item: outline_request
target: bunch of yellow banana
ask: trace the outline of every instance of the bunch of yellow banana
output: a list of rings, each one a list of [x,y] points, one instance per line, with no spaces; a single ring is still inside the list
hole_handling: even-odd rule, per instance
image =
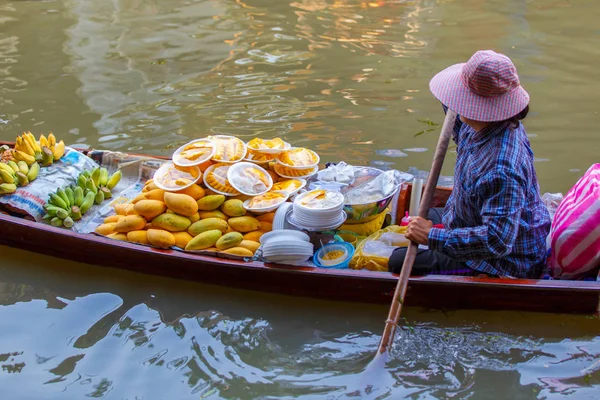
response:
[[[29,167],[26,162],[22,161],[16,162],[11,160],[6,163],[0,161],[0,195],[5,194],[9,194],[15,192],[18,186],[26,186],[37,177],[40,167],[36,161]]]
[[[49,166],[55,161],[59,159],[64,155],[65,147],[63,140],[57,143],[54,135],[50,133],[47,138],[42,134],[38,142],[31,132],[26,132],[16,138],[16,143],[12,152],[13,158],[18,161],[24,161],[27,165],[31,165],[36,162],[41,162],[42,166]]]

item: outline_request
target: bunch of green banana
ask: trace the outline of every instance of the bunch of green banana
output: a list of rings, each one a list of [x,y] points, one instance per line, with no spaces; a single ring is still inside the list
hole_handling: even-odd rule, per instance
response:
[[[119,182],[122,176],[121,170],[117,170],[113,175],[109,177],[107,169],[102,167],[97,167],[91,172],[87,170],[82,172],[78,177],[76,185],[72,185],[65,188],[60,188],[54,193],[50,194],[48,201],[44,208],[46,212],[44,219],[49,222],[52,226],[71,228],[75,221],[79,220],[94,204],[99,205],[105,200],[112,197],[111,191]]]
[[[16,162],[12,160],[7,162],[0,162],[0,195],[12,193],[16,191],[17,186],[26,186],[32,181],[36,179],[40,169],[40,165],[36,162],[30,165],[23,161]]]

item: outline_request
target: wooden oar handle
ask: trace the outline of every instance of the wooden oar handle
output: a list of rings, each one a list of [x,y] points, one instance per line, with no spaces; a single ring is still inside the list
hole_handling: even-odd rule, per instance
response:
[[[395,332],[401,312],[408,285],[409,278],[416,258],[418,248],[418,244],[411,242],[406,254],[390,308],[388,316],[378,349],[378,354],[381,354],[389,350],[393,341]],[[434,156],[431,170],[426,183],[419,209],[419,217],[426,218],[431,204],[443,164],[456,119],[456,113],[448,109],[443,125]]]

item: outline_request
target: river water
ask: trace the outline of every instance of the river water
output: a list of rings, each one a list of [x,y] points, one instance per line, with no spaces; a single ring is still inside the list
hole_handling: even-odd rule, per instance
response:
[[[600,148],[597,67],[600,63],[600,4],[595,0],[423,0],[405,1],[277,0],[58,0],[54,1],[0,1],[0,140],[12,140],[20,131],[53,132],[66,142],[116,150],[165,155],[191,138],[217,133],[235,134],[243,138],[280,136],[291,143],[315,148],[324,160],[402,169],[428,169],[442,118],[441,107],[429,93],[427,84],[432,75],[450,64],[466,61],[476,49],[491,48],[511,56],[531,97],[531,113],[525,122],[533,148],[542,192],[565,192],[592,163],[597,162]],[[109,399],[324,398],[356,397],[361,375],[377,345],[388,307],[328,302],[248,292],[120,272],[39,256],[31,253],[1,247],[0,280],[0,399],[76,399],[95,396]],[[596,319],[578,316],[494,312],[429,312],[408,308],[387,369],[373,385],[373,395],[385,398],[435,398],[522,399],[573,396],[578,399],[600,398],[600,322]],[[452,174],[452,155],[448,156],[444,174]]]

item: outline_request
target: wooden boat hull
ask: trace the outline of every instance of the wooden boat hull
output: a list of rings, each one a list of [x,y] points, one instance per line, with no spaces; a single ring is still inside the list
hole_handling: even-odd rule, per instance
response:
[[[191,254],[173,250],[163,250],[110,239],[90,234],[80,234],[0,213],[0,244],[75,261],[169,277],[270,292],[349,301],[390,303],[398,276],[383,272],[344,270],[331,270],[318,268],[271,265],[258,262],[245,262]],[[598,314],[600,310],[600,282],[531,280],[441,276],[411,277],[406,302],[412,306],[436,309],[467,309],[514,310],[563,313]]]

